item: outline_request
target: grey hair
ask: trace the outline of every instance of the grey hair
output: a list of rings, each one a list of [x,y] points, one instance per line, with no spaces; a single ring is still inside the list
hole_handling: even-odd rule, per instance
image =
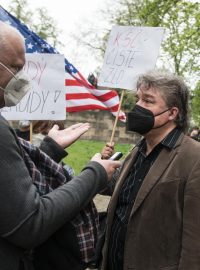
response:
[[[4,49],[5,50],[7,46],[7,36],[11,34],[11,33],[15,33],[16,34],[20,37],[21,37],[22,41],[24,44],[25,47],[24,38],[19,31],[15,28],[4,22],[0,21],[0,51]]]
[[[140,89],[149,90],[147,89],[153,88],[161,93],[162,96],[165,101],[168,108],[176,107],[179,109],[179,113],[176,119],[175,118],[175,122],[178,128],[182,129],[185,132],[188,126],[188,112],[189,104],[188,106],[189,91],[187,86],[184,82],[180,77],[170,73],[163,71],[152,71],[142,75],[138,78],[137,85],[137,90]]]

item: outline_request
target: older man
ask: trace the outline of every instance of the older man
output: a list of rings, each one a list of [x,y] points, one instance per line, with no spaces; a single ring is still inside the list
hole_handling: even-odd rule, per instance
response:
[[[187,127],[188,113],[188,89],[182,80],[176,76],[160,72],[151,72],[140,77],[137,84],[136,101],[135,107],[128,115],[128,122],[129,130],[136,132],[144,136],[127,157],[121,169],[108,210],[107,230],[105,240],[102,265],[101,269],[106,270],[179,270],[200,270],[200,264],[200,167],[200,144],[183,134]],[[113,147],[108,145],[106,155],[110,155]]]
[[[26,144],[21,144],[14,131],[8,124],[4,118],[0,115],[0,185],[1,189],[0,202],[0,269],[4,270],[33,269],[27,250],[32,248],[42,243],[68,220],[74,216],[97,192],[104,188],[115,169],[120,164],[117,162],[101,160],[101,156],[97,154],[93,159],[84,169],[81,174],[68,183],[63,185],[47,194],[43,195],[41,189],[48,188],[51,184],[44,186],[43,175],[38,169],[41,164],[42,160],[38,160],[36,165],[33,161],[33,156],[29,155],[32,149],[28,149]],[[25,48],[23,38],[18,31],[2,22],[0,22],[0,107],[16,105],[26,93],[29,88],[30,83],[23,71],[23,67],[25,62]],[[79,124],[65,130],[60,131],[55,126],[51,133],[51,138],[48,137],[43,144],[43,149],[57,161],[59,161],[67,153],[62,149],[71,144],[88,129],[90,125],[86,124]],[[44,154],[40,154],[40,149],[35,149],[34,154],[44,158],[43,162],[49,161],[48,166],[44,169],[48,177],[53,168],[59,169],[54,171],[55,179],[51,177],[51,181],[65,180],[60,169],[53,160],[48,159]],[[40,186],[40,194],[36,188],[37,184]]]

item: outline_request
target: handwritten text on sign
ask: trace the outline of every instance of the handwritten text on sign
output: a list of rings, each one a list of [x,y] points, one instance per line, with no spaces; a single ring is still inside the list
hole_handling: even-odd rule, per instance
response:
[[[113,26],[109,39],[104,59],[102,70],[100,76],[98,80],[98,85],[106,87],[121,88],[130,90],[134,90],[135,83],[138,75],[155,67],[156,62],[164,30],[160,27],[140,27],[118,26]]]
[[[23,98],[20,103],[15,106],[8,108],[7,107],[2,109],[1,112],[4,117],[9,120],[21,120],[25,119],[30,120],[60,120],[66,118],[65,90],[64,85],[65,78],[64,63],[64,56],[57,54],[26,54],[26,62],[24,68],[25,73],[29,76],[32,85],[30,91]]]

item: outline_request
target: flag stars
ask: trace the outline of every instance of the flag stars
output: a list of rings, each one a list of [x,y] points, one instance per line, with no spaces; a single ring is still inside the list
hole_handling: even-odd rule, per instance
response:
[[[28,43],[27,46],[27,48],[32,50],[33,46],[32,43]]]

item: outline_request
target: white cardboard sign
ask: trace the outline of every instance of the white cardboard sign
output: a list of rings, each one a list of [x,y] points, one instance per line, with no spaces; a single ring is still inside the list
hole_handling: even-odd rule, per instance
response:
[[[161,43],[164,32],[164,29],[161,27],[143,27],[121,26],[114,26],[111,31],[107,47],[105,54],[103,66],[100,75],[98,79],[98,85],[102,87],[120,88],[123,89],[134,90],[136,81],[139,75],[149,70],[154,69],[159,52],[159,48]]]
[[[6,107],[1,110],[1,114],[8,120],[64,120],[66,116],[65,85],[64,87],[65,81],[64,56],[59,54],[26,54],[26,62],[24,68],[25,73],[30,77],[32,86],[31,89],[16,106],[10,107]]]

